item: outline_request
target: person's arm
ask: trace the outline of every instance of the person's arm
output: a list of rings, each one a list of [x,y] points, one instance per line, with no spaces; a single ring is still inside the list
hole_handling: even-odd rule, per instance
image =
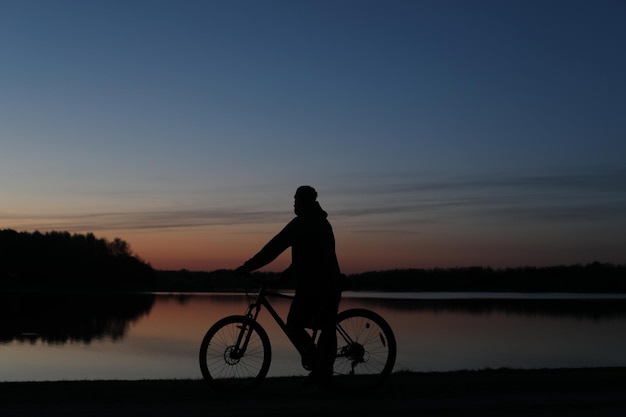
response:
[[[295,222],[298,219],[294,219],[280,232],[269,241],[260,251],[241,266],[237,268],[237,271],[242,272],[251,272],[260,268],[268,264],[278,257],[283,252],[292,245],[293,241]]]

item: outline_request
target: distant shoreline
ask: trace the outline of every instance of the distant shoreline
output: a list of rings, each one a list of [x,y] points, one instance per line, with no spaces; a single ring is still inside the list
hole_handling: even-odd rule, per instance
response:
[[[424,269],[401,269],[366,272],[348,275],[348,290],[360,292],[384,292],[389,293],[424,292],[539,293],[571,293],[626,294],[626,265],[603,264],[595,262],[584,265],[566,265],[550,267],[528,267],[496,269],[489,267],[442,268]],[[210,272],[182,270],[177,271],[153,270],[134,278],[130,273],[125,276],[123,272],[107,274],[99,270],[81,272],[80,276],[66,276],[51,268],[40,276],[16,273],[3,273],[0,269],[0,291],[73,291],[77,290],[111,292],[232,292],[254,290],[258,287],[248,276],[241,276],[230,270],[218,270]],[[268,272],[255,272],[253,276],[269,282],[272,287],[287,290],[295,288],[295,280],[284,279],[280,273]]]
[[[474,290],[459,291],[455,290],[421,291],[410,290],[402,291],[388,291],[372,289],[365,290],[350,290],[342,293],[342,298],[377,298],[382,297],[387,299],[408,300],[412,299],[435,300],[453,300],[457,299],[472,300],[495,300],[499,299],[520,300],[570,300],[594,298],[598,299],[615,300],[626,299],[626,291],[620,292],[609,291],[603,292],[537,291],[490,291]],[[200,290],[194,291],[185,289],[177,290],[150,290],[127,288],[94,288],[90,287],[70,288],[33,287],[29,288],[3,288],[0,284],[0,294],[30,294],[37,295],[56,294],[61,295],[82,294],[101,295],[144,294],[151,294],[159,296],[178,295],[191,295],[212,294],[237,295],[257,292],[258,287],[251,287],[247,289],[228,289]],[[285,289],[273,289],[273,291],[288,293],[293,292],[291,288]]]

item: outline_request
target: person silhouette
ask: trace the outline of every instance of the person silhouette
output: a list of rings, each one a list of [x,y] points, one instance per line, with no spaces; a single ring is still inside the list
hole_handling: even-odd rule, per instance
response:
[[[326,384],[332,375],[337,342],[335,330],[335,322],[342,290],[342,276],[336,255],[334,233],[326,214],[317,200],[317,192],[313,187],[305,185],[297,188],[294,198],[294,207],[295,217],[255,255],[235,270],[240,273],[249,273],[270,263],[291,246],[292,262],[282,275],[295,277],[295,293],[286,321],[287,333],[303,357],[303,364],[307,364],[311,370],[307,383]],[[307,328],[320,330],[317,347],[313,349]]]

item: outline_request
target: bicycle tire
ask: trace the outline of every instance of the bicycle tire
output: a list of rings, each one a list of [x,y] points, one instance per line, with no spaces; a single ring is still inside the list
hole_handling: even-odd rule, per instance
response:
[[[337,314],[337,353],[334,364],[332,383],[336,389],[355,394],[367,392],[381,385],[391,373],[395,364],[397,349],[396,339],[390,326],[381,316],[371,310],[363,309],[350,309]]]
[[[202,340],[199,355],[200,367],[204,380],[213,388],[219,391],[249,390],[258,386],[266,376],[271,362],[271,347],[269,338],[266,332],[259,323],[242,316],[229,316],[220,320],[210,327]],[[248,328],[250,339],[246,351],[240,356],[233,353],[239,335],[244,325]]]

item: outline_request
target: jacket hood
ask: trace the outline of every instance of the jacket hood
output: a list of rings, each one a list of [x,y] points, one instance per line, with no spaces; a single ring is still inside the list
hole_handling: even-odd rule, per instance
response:
[[[325,218],[329,215],[321,207],[317,200],[311,203],[300,207],[296,214],[298,217],[309,218]]]

